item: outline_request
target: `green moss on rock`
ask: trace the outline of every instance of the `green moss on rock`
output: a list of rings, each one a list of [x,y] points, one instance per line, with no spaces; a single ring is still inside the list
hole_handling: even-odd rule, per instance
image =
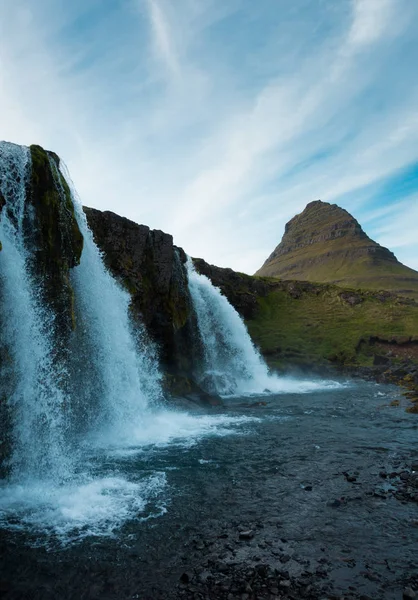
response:
[[[83,247],[83,238],[77,223],[70,191],[66,182],[59,170],[59,157],[54,153],[48,152],[35,144],[30,147],[32,161],[31,188],[30,200],[36,211],[37,223],[42,241],[41,247],[52,262],[57,263],[59,267],[63,264],[72,267],[79,264]]]
[[[58,317],[58,323],[61,328],[74,328],[74,297],[69,275],[71,268],[79,264],[83,247],[83,238],[77,223],[70,191],[66,182],[59,170],[59,157],[54,153],[48,152],[39,146],[33,144],[30,148],[32,164],[28,200],[33,209],[33,214],[28,211],[26,222],[26,234],[32,241],[34,246],[33,271],[40,282],[45,299],[54,309]]]

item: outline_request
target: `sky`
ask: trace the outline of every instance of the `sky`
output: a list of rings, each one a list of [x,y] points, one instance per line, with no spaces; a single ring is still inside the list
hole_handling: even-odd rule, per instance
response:
[[[192,256],[205,258],[210,263],[253,274],[281,240],[286,222],[314,199],[336,203],[354,214],[371,237],[392,250],[401,261],[418,270],[418,0],[125,0],[0,0],[0,139],[27,145],[37,143],[58,153],[66,163],[83,204],[116,213],[173,235],[175,243]]]

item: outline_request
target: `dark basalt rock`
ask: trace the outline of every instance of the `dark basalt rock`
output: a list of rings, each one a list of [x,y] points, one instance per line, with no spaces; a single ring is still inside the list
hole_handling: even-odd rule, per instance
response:
[[[195,268],[199,273],[208,277],[215,286],[219,288],[229,301],[245,320],[253,318],[257,311],[258,305],[258,298],[266,295],[277,286],[274,281],[267,281],[234,271],[228,268],[223,268],[208,264],[201,258],[193,259]]]

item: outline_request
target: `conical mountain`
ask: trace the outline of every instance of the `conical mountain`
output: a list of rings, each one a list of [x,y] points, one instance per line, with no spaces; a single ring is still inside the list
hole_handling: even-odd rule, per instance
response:
[[[406,296],[418,298],[418,272],[400,263],[392,252],[370,239],[353,216],[339,206],[318,200],[308,204],[302,213],[295,216],[287,223],[282,240],[255,275],[316,282],[328,282],[347,287],[386,290]]]

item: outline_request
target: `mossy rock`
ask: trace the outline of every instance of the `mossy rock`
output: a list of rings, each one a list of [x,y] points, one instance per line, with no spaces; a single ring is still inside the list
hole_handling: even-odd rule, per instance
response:
[[[80,263],[83,246],[83,238],[76,219],[70,191],[66,182],[59,170],[59,157],[54,153],[48,152],[39,146],[33,144],[30,149],[32,163],[28,197],[28,202],[34,211],[27,210],[25,221],[25,234],[28,242],[33,244],[32,270],[36,280],[40,282],[44,299],[54,310],[58,317],[57,323],[60,330],[74,328],[73,295],[70,279],[70,269]]]
[[[30,201],[36,210],[36,221],[42,243],[40,247],[46,258],[45,263],[51,263],[59,268],[64,265],[71,268],[79,264],[83,247],[83,238],[76,219],[70,191],[67,183],[59,170],[59,157],[54,153],[46,151],[39,146],[34,145],[30,147],[32,163]]]

